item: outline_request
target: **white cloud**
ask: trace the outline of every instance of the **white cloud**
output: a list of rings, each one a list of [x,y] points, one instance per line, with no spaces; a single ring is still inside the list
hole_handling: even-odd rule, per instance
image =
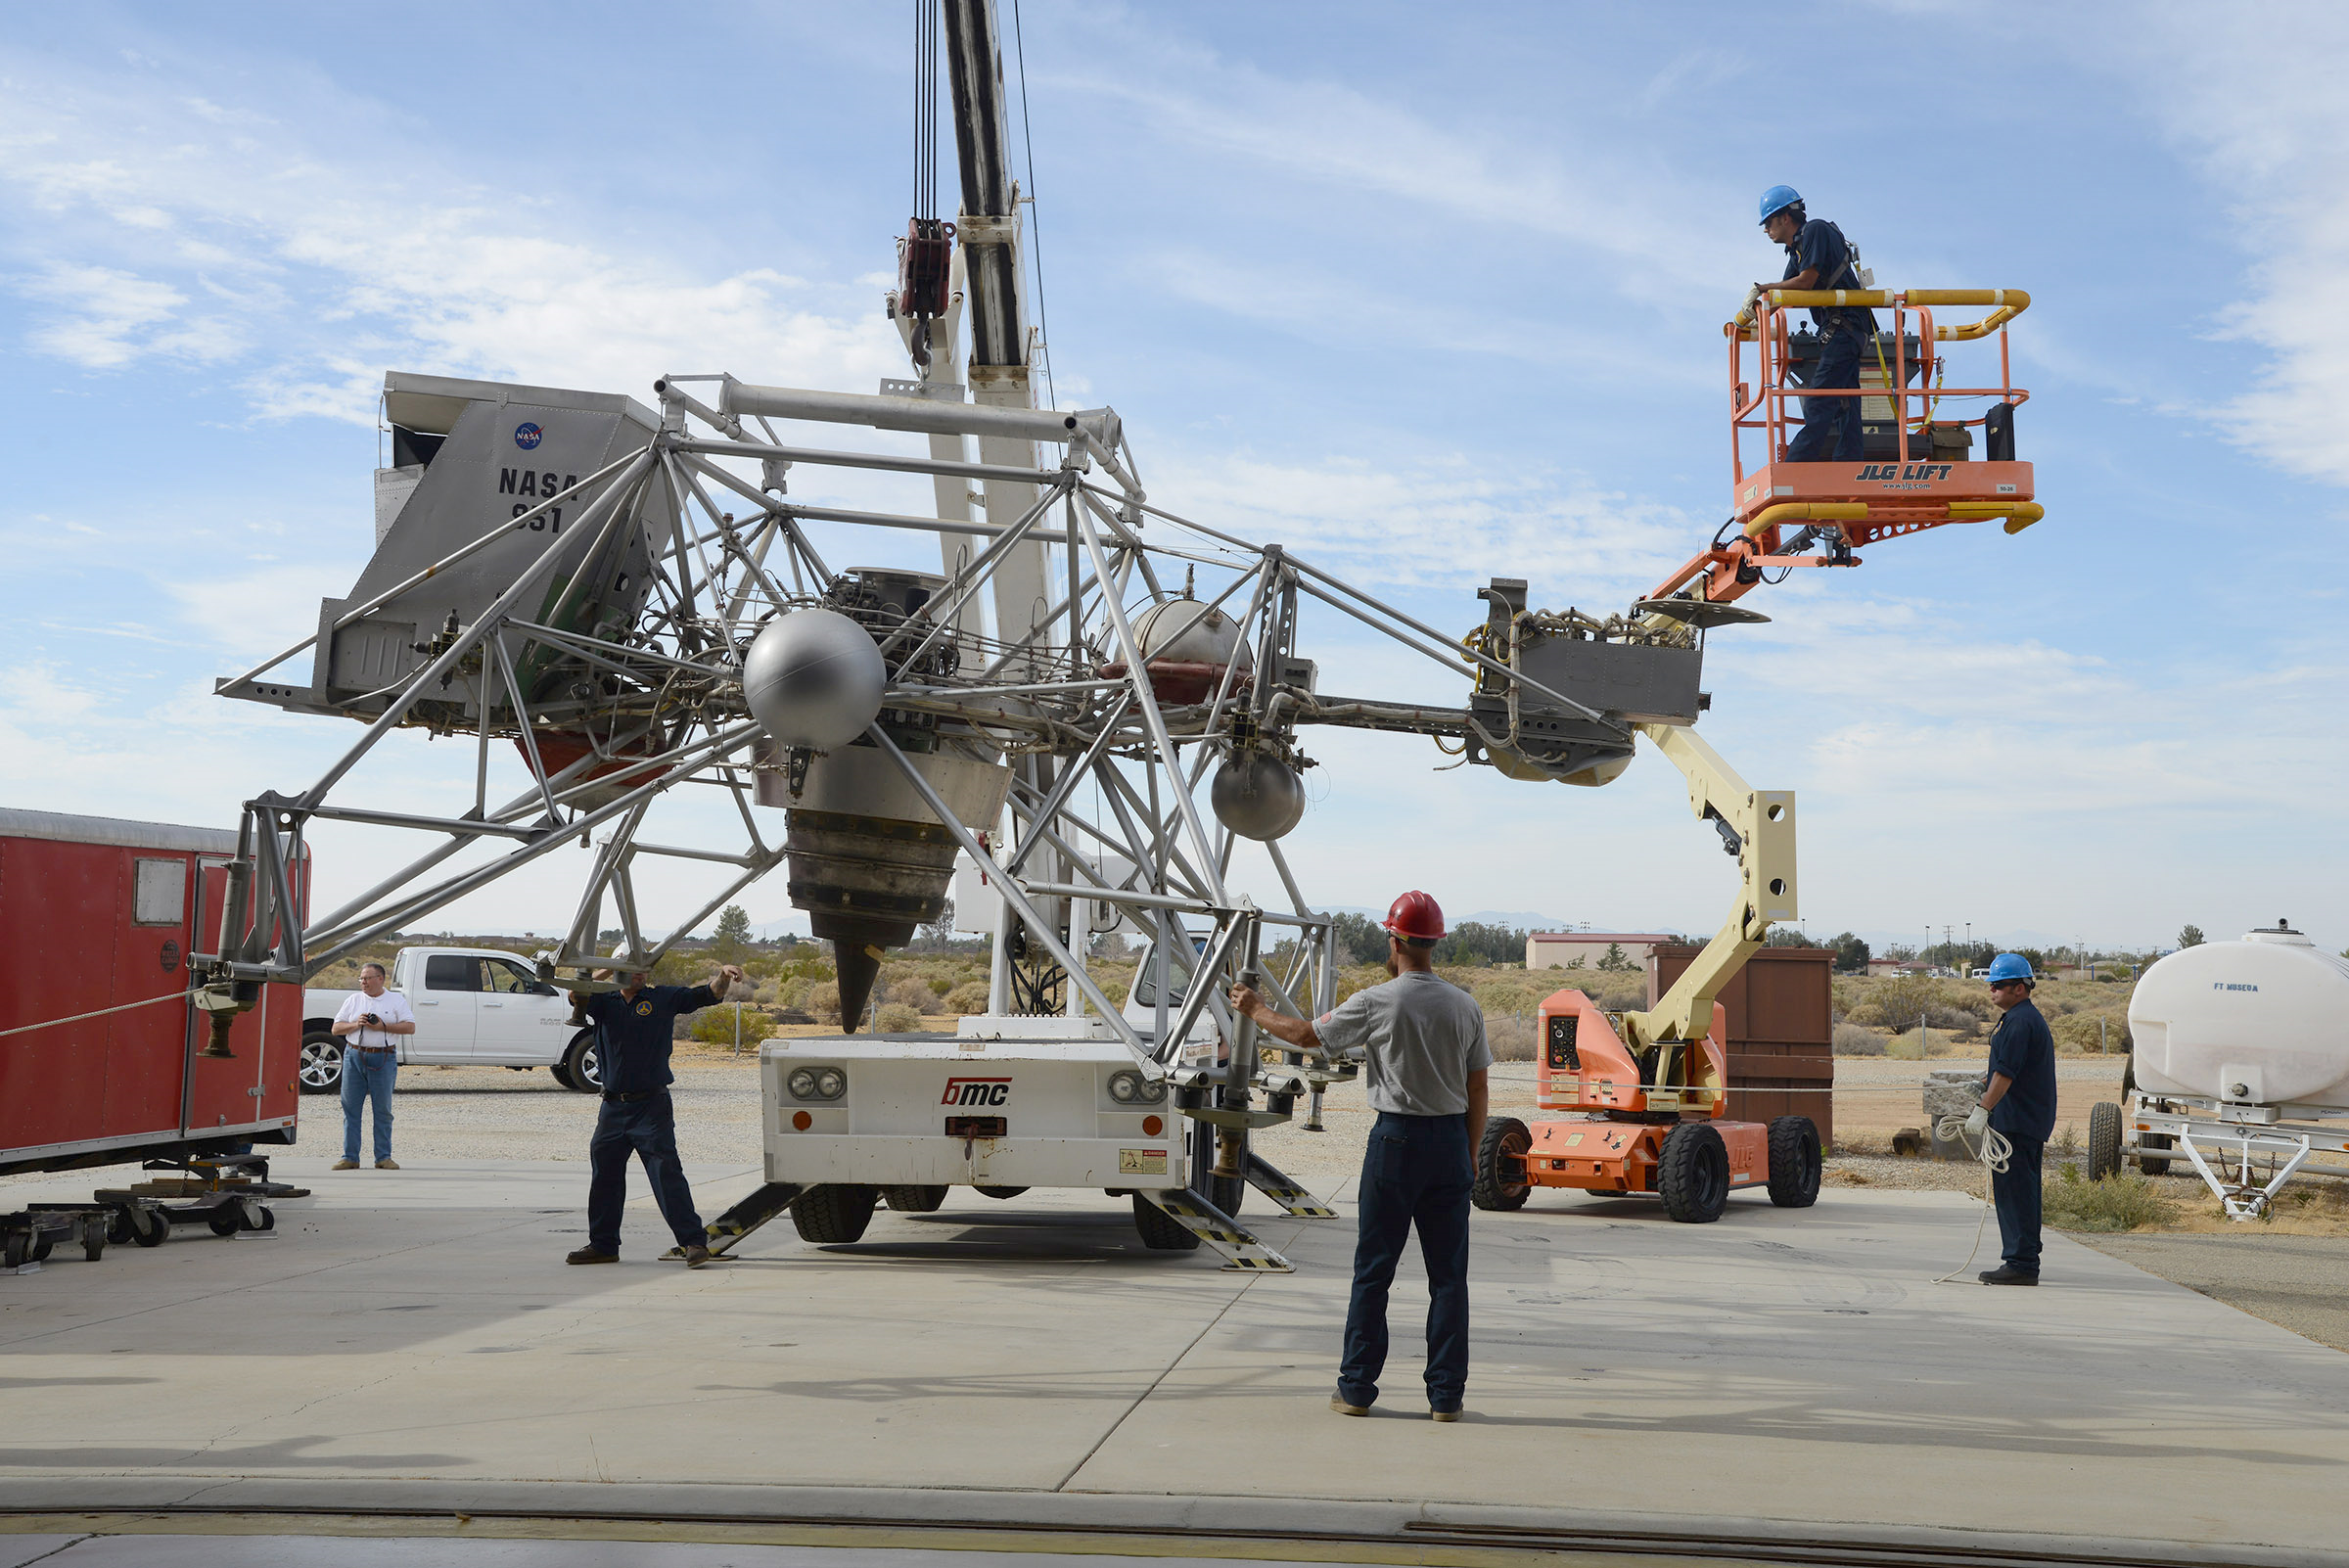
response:
[[[688,250],[639,254],[599,238],[625,225],[499,200],[460,175],[433,169],[438,149],[371,147],[364,165],[347,161],[328,125],[276,123],[255,110],[151,94],[149,82],[53,69],[12,70],[19,90],[0,97],[0,181],[37,220],[21,226],[14,245],[35,270],[17,289],[55,309],[29,336],[32,349],[96,370],[118,370],[150,356],[252,365],[245,383],[255,412],[268,419],[315,415],[370,425],[384,366],[636,392],[661,373],[718,358],[747,374],[821,386],[869,386],[902,355],[863,292],[818,286],[767,268],[702,263]]]
[[[2100,28],[2084,51],[2107,66],[2116,60],[2142,87],[2146,110],[2203,173],[2208,190],[2178,201],[2178,215],[2208,243],[2239,249],[2250,257],[2247,297],[2217,311],[2223,333],[2265,349],[2269,362],[2254,388],[2223,402],[2221,420],[2235,440],[2285,471],[2337,484],[2349,484],[2349,433],[2334,413],[2349,397],[2349,368],[2326,328],[2349,312],[2349,165],[2340,155],[2349,138],[2349,97],[2340,90],[2340,63],[2349,56],[2349,13],[2332,4],[2268,5],[2215,28],[2208,9],[2177,4],[2142,14],[2117,37]]]

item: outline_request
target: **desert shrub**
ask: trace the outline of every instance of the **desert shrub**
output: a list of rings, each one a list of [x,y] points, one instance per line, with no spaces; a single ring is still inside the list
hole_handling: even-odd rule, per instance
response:
[[[909,977],[892,982],[886,989],[884,1005],[898,1004],[911,1008],[917,1015],[944,1012],[944,1003],[940,993],[932,990],[928,982],[918,977]]]
[[[2143,1225],[2167,1222],[2177,1217],[2179,1207],[2142,1175],[2129,1170],[2096,1181],[2083,1180],[2076,1163],[2059,1166],[2044,1184],[2043,1209],[2046,1223],[2064,1229],[2105,1232],[2128,1231]]]
[[[803,992],[798,1005],[815,1017],[820,1023],[836,1025],[841,1021],[841,1002],[837,984],[827,981],[811,985]]]
[[[2091,1011],[2083,1011],[2050,1020],[2050,1033],[2060,1050],[2094,1052],[2099,1048],[2099,1020],[2103,1031],[2101,1038],[2105,1048],[2116,1054],[2129,1050],[2131,1043],[2125,1011],[2113,1007]]]
[[[1535,1059],[1537,1034],[1534,1020],[1511,1014],[1496,1014],[1489,1012],[1484,1015],[1487,1038],[1494,1056],[1497,1061],[1530,1061]]]
[[[877,1030],[883,1033],[900,1033],[918,1030],[922,1027],[923,1016],[919,1009],[906,1003],[894,1001],[880,1006],[874,1019]]]
[[[1833,1053],[1839,1056],[1883,1056],[1886,1052],[1886,1038],[1875,1030],[1854,1022],[1836,1024],[1833,1031]]]
[[[1842,1018],[1848,1023],[1879,1030],[1891,1022],[1884,1009],[1878,1002],[1870,1000],[1858,1003],[1842,1011]]]
[[[1929,1002],[1925,1009],[1927,1025],[1936,1030],[1948,1031],[1969,1036],[1980,1028],[1980,1018],[1972,1011],[1937,1002]]]
[[[944,999],[954,988],[956,983],[952,977],[944,975],[937,975],[928,979],[926,983],[936,996]]]
[[[735,1040],[737,1007],[732,1001],[704,1009],[692,1015],[689,1030],[690,1038],[704,1043],[731,1046]],[[740,1008],[740,1039],[747,1047],[766,1038],[773,1030],[772,1022],[763,1010],[747,1005]]]
[[[985,1012],[989,998],[989,986],[985,980],[974,980],[955,985],[944,998],[944,1011],[956,1014],[979,1014]]]

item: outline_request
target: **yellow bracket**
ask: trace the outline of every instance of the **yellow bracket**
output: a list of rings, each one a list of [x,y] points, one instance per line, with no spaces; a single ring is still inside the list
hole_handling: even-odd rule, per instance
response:
[[[1867,521],[1870,516],[1868,503],[1819,502],[1783,502],[1767,507],[1744,526],[1743,530],[1748,537],[1758,537],[1767,528],[1792,521]],[[1979,502],[1954,501],[1945,503],[1945,516],[1949,521],[1967,522],[2004,518],[2007,520],[2004,530],[2010,536],[2044,518],[2044,508],[2036,502]]]

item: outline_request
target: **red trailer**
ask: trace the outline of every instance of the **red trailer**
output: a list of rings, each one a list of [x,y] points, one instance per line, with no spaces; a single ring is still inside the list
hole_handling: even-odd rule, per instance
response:
[[[259,1004],[232,1020],[228,1056],[206,1054],[211,1021],[190,1002],[191,954],[216,953],[234,831],[0,808],[0,1173],[67,1170],[153,1159],[183,1159],[295,1141],[302,998],[299,985],[265,985]],[[307,909],[307,864],[297,867],[296,896]]]

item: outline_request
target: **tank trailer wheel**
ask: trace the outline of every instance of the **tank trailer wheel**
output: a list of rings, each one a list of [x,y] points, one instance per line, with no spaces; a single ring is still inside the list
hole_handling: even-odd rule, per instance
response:
[[[2099,1180],[2118,1174],[2121,1168],[2122,1123],[2120,1107],[2113,1102],[2099,1102],[2092,1107],[2088,1134],[2088,1176],[2091,1180]]]
[[[1768,1131],[1768,1190],[1773,1204],[1787,1209],[1813,1206],[1819,1194],[1823,1161],[1818,1130],[1810,1118],[1789,1115],[1771,1121]]]
[[[795,1226],[804,1241],[822,1244],[841,1244],[857,1242],[868,1227],[880,1190],[873,1185],[833,1183],[816,1185],[792,1203],[791,1212]]]
[[[975,1185],[974,1190],[992,1199],[1008,1200],[1018,1197],[1030,1189],[1026,1186]]]
[[[301,1093],[330,1093],[341,1087],[343,1043],[329,1032],[305,1035],[300,1045],[298,1069],[298,1080]]]
[[[938,1211],[942,1206],[947,1190],[945,1185],[885,1185],[879,1190],[889,1209],[898,1213],[930,1213]]]
[[[575,1037],[562,1060],[560,1078],[567,1087],[578,1092],[600,1094],[603,1087],[599,1055],[594,1030],[584,1030]]]
[[[2166,1150],[2174,1147],[2173,1137],[2168,1134],[2143,1133],[2140,1135],[2139,1169],[2147,1176],[2163,1176],[2170,1173],[2172,1161],[2166,1157],[2154,1157],[2147,1152],[2155,1149]]]
[[[1531,1144],[1528,1126],[1516,1118],[1503,1117],[1488,1120],[1477,1155],[1472,1199],[1474,1207],[1489,1211],[1513,1211],[1524,1207],[1532,1189],[1525,1161]]]
[[[1201,1238],[1137,1191],[1130,1195],[1136,1228],[1146,1249],[1162,1251],[1195,1251],[1201,1244]]]
[[[1657,1173],[1657,1187],[1668,1215],[1676,1222],[1701,1223],[1716,1221],[1725,1210],[1728,1187],[1728,1165],[1724,1141],[1715,1128],[1700,1122],[1684,1122],[1673,1128],[1665,1138]]]

